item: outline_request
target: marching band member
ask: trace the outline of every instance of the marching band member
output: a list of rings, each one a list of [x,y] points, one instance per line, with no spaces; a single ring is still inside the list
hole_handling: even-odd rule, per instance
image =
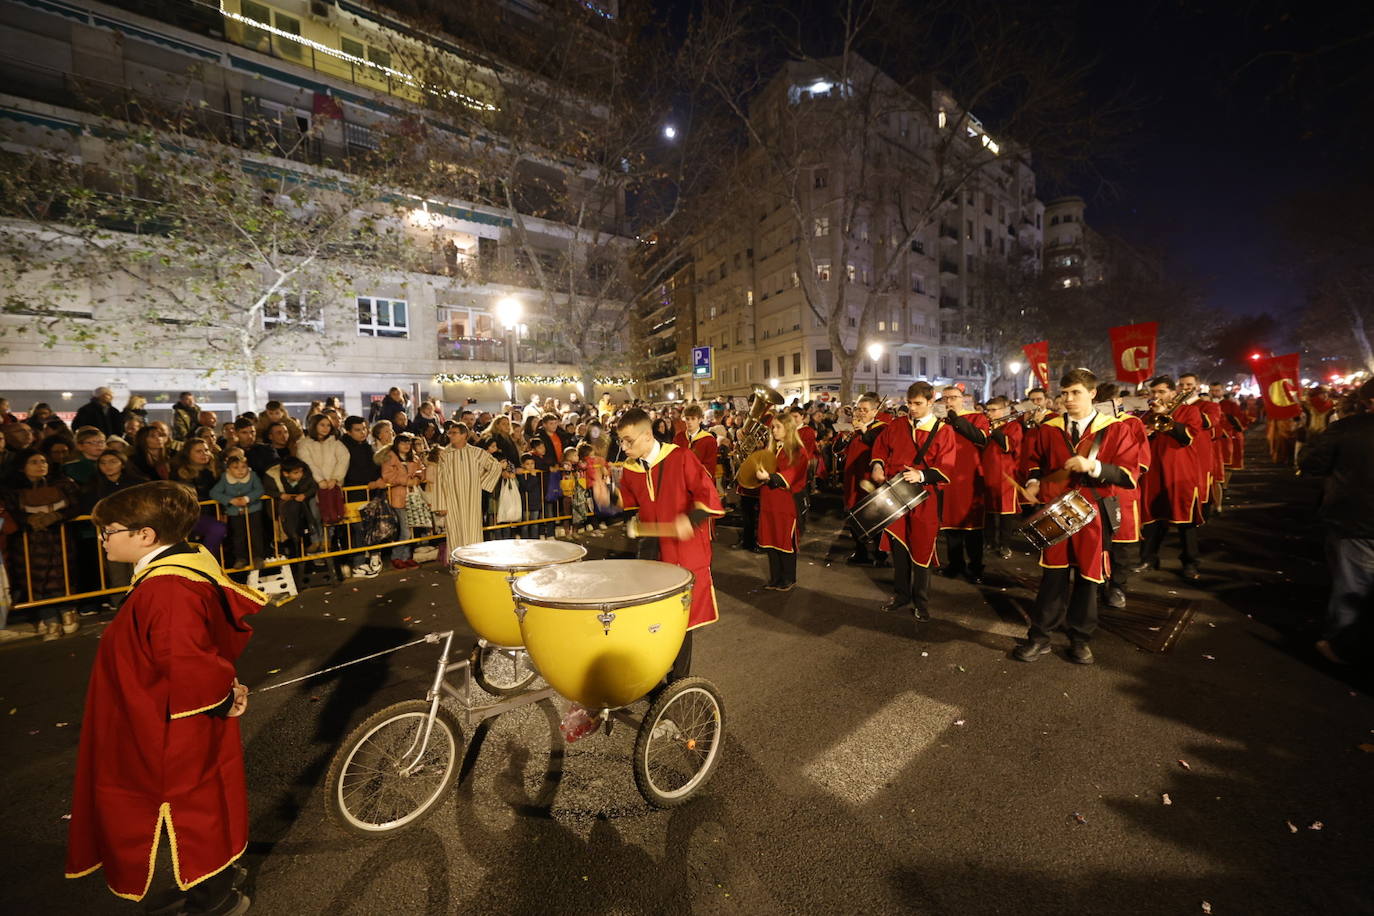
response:
[[[1008,420],[1012,410],[1009,398],[997,395],[986,404],[986,415],[989,422],[989,441],[981,456],[985,508],[994,551],[1004,560],[1012,556],[1011,544],[1014,526],[1020,513],[1020,500],[1015,480],[1024,436],[1024,428],[1021,422]]]
[[[1097,597],[1108,571],[1107,551],[1117,513],[1114,509],[1117,491],[1137,485],[1132,475],[1135,448],[1125,427],[1117,419],[1096,411],[1092,405],[1098,381],[1090,370],[1081,368],[1065,373],[1060,382],[1065,414],[1047,419],[1026,444],[1024,468],[1028,477],[1027,493],[1047,504],[1070,490],[1079,490],[1100,508],[1097,514],[1080,531],[1042,551],[1040,565],[1045,569],[1033,608],[1026,642],[1011,653],[1019,661],[1030,662],[1049,652],[1052,632],[1066,626],[1070,641],[1069,659],[1078,664],[1092,664],[1094,660],[1089,644],[1097,626]],[[1055,481],[1056,471],[1066,473],[1066,480]]]
[[[719,445],[715,436],[703,429],[704,411],[698,404],[690,404],[683,411],[684,430],[674,438],[674,444],[681,448],[690,450],[698,459],[706,470],[711,479],[715,481],[719,455]]]
[[[928,382],[918,381],[909,386],[907,394],[908,415],[888,424],[875,440],[872,451],[871,475],[874,483],[882,484],[890,474],[902,476],[907,482],[924,486],[935,496],[935,491],[949,482],[948,469],[954,458],[954,434],[933,415],[934,388]],[[918,621],[929,620],[930,568],[937,562],[936,547],[940,521],[937,498],[928,498],[886,527],[886,536],[896,543],[891,548],[894,570],[894,597],[883,606],[883,611],[898,612],[909,606]]]
[[[1120,502],[1121,521],[1113,532],[1110,548],[1110,563],[1107,582],[1102,600],[1107,607],[1118,609],[1126,606],[1126,591],[1133,568],[1139,561],[1140,542],[1142,534],[1140,488],[1123,489],[1116,492]],[[1121,412],[1122,399],[1119,386],[1114,383],[1104,382],[1098,386],[1095,398],[1098,404],[1111,403],[1112,411],[1128,434],[1134,450],[1134,458],[1125,465],[1136,481],[1142,481],[1149,469],[1151,454],[1148,432],[1139,417]]]
[[[1195,452],[1188,446],[1204,433],[1202,413],[1196,404],[1175,403],[1179,393],[1171,377],[1159,376],[1150,381],[1152,415],[1159,427],[1150,430],[1151,454],[1149,472],[1142,483],[1141,506],[1144,526],[1141,563],[1132,571],[1141,572],[1159,566],[1159,552],[1170,524],[1178,527],[1182,544],[1181,555],[1183,579],[1199,581],[1197,527],[1203,522],[1199,484],[1203,471],[1199,471]]]
[[[1217,401],[1227,422],[1229,441],[1227,467],[1233,470],[1245,468],[1245,443],[1244,434],[1247,424],[1244,412],[1238,403],[1218,384],[1211,386],[1212,399]]]
[[[846,512],[852,510],[864,496],[861,484],[869,478],[873,444],[887,424],[876,417],[880,398],[874,393],[867,393],[860,397],[853,411],[853,431],[843,455],[842,485],[843,503]],[[854,523],[851,519],[848,524],[856,545],[854,552],[847,560],[852,565],[865,565],[872,562],[881,567],[886,561],[886,554],[875,546],[875,557],[870,559],[867,540],[861,538]]]
[[[945,535],[949,561],[942,573],[949,578],[965,575],[974,583],[980,582],[983,572],[985,520],[983,502],[982,453],[988,441],[988,418],[978,411],[964,409],[964,391],[954,386],[943,388],[942,401],[946,409],[945,423],[954,433],[954,457],[949,469],[950,481],[942,492],[941,529]]]
[[[1040,387],[1036,387],[1028,390],[1027,397],[1035,409],[1029,414],[1021,418],[1021,423],[1025,432],[1033,429],[1050,416],[1050,410],[1051,404],[1045,389]]]
[[[672,669],[670,679],[682,678],[690,672],[692,630],[719,619],[710,569],[711,548],[709,519],[725,514],[713,480],[691,451],[656,441],[649,415],[639,407],[627,410],[615,427],[626,457],[618,494],[622,510],[638,509],[638,516],[627,523],[627,533],[632,537],[654,538],[657,543],[647,542],[642,546],[657,548],[656,556],[646,557],[674,563],[695,575],[687,636]],[[604,478],[594,482],[594,495],[599,506],[612,503]]]
[[[1199,489],[1205,519],[1209,511],[1216,511],[1218,507],[1213,504],[1218,493],[1216,489],[1220,476],[1218,472],[1218,447],[1216,443],[1216,433],[1222,419],[1220,408],[1202,396],[1205,390],[1195,373],[1184,373],[1179,376],[1178,389],[1185,397],[1185,404],[1195,405],[1203,416],[1203,434],[1195,439],[1193,446],[1199,470]]]
[[[760,485],[760,511],[758,535],[759,544],[769,556],[769,580],[765,588],[778,591],[791,591],[796,583],[796,554],[801,534],[802,519],[801,502],[806,485],[809,455],[797,429],[798,414],[790,411],[774,418],[770,424],[776,468],[772,474],[760,467],[756,472]]]

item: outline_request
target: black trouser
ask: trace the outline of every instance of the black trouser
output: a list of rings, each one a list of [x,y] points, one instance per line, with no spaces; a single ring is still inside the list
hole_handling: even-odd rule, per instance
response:
[[[1016,527],[1019,522],[1019,515],[1012,514],[989,513],[985,528],[987,545],[996,550],[1003,548],[1012,549]]]
[[[1048,642],[1055,630],[1066,629],[1072,642],[1088,642],[1098,627],[1097,601],[1098,597],[1098,583],[1083,578],[1075,567],[1053,569],[1046,567],[1031,613],[1031,622],[1028,632],[1029,639],[1035,642]]]
[[[1110,585],[1126,592],[1131,576],[1131,567],[1141,562],[1140,554],[1141,542],[1114,542],[1110,546],[1110,562],[1111,572],[1108,580]]]
[[[975,574],[981,573],[984,562],[984,534],[982,530],[947,529],[943,532],[946,536],[947,554],[949,558],[948,569],[951,574],[959,573],[967,570]]]
[[[743,525],[740,536],[740,545],[748,550],[757,546],[757,529],[760,503],[759,496],[755,494],[742,494],[740,498],[740,510]]]
[[[1152,565],[1158,563],[1161,548],[1169,527],[1173,523],[1157,521],[1144,525],[1141,562]],[[1195,565],[1198,561],[1198,551],[1197,524],[1188,523],[1173,525],[1179,530],[1181,545],[1180,559],[1184,566]]]
[[[765,548],[769,565],[769,584],[777,586],[785,586],[796,583],[796,553],[783,551],[773,548]]]
[[[904,546],[894,539],[892,543],[891,554],[893,562],[895,595],[899,602],[910,605],[923,611],[929,612],[929,595],[931,576],[930,568],[915,564]]]
[[[180,912],[189,914],[210,912],[222,904],[231,892],[236,874],[236,867],[231,865],[184,892],[177,890],[173,878],[174,872],[169,843],[160,843],[155,864],[154,893],[145,899],[145,909],[159,909],[174,906],[178,897],[185,902]],[[164,890],[157,890],[165,885],[172,885]]]

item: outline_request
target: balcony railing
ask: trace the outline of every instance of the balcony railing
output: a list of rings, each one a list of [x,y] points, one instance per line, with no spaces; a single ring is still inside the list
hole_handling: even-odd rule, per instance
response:
[[[955,262],[947,260],[942,260],[940,263],[940,272],[945,274],[958,275],[960,272],[959,265]]]

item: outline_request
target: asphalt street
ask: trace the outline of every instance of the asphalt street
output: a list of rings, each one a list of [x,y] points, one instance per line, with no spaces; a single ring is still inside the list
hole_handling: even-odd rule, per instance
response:
[[[993,576],[983,587],[937,578],[933,622],[920,624],[879,613],[891,571],[848,567],[837,515],[816,517],[803,544],[798,589],[784,597],[764,590],[765,558],[726,547],[735,532],[721,530],[714,567],[723,620],[696,633],[694,672],[715,682],[726,702],[726,747],[715,778],[696,799],[673,811],[652,810],[636,792],[629,761],[634,731],[624,727],[564,747],[556,726],[566,704],[558,699],[516,710],[465,736],[468,768],[452,796],[415,830],[389,839],[357,840],[333,823],[322,786],[330,757],[353,726],[388,703],[424,696],[437,653],[424,645],[252,698],[243,723],[252,820],[248,864],[255,912],[267,914],[828,913],[1037,914],[1374,914],[1374,699],[1355,674],[1318,665],[1299,636],[1326,597],[1312,483],[1259,464],[1258,437],[1251,437],[1252,468],[1234,478],[1228,511],[1203,530],[1204,582],[1186,588],[1171,546],[1162,569],[1139,578],[1139,593],[1191,605],[1193,616],[1169,652],[1153,653],[1109,631],[1098,635],[1092,668],[1068,664],[1061,650],[1030,665],[1010,660],[1036,569],[1028,553],[988,564]],[[99,874],[71,882],[61,876],[67,814],[85,686],[102,624],[56,642],[25,641],[0,648],[0,732],[8,770],[2,805],[9,852],[0,856],[0,913],[116,914],[140,909],[109,894]],[[445,628],[467,634],[447,574],[430,566],[312,592],[260,614],[239,678],[264,687]],[[595,557],[618,542],[603,535],[587,541]]]

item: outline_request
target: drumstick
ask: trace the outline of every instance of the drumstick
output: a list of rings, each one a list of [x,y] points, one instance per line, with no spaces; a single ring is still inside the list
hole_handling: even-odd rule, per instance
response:
[[[1068,479],[1071,472],[1065,469],[1060,468],[1040,478],[1043,483],[1059,483]]]
[[[1037,502],[1017,481],[1008,474],[1004,474],[1004,478],[1014,487],[1024,502],[1031,504]]]

